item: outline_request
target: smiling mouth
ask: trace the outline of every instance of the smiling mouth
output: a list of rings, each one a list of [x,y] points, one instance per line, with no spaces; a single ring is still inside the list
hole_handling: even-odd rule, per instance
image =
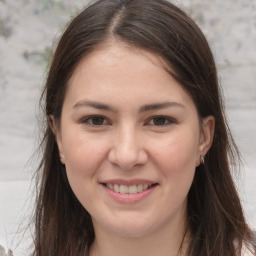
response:
[[[149,189],[155,186],[157,186],[157,183],[153,184],[147,184],[129,185],[131,186],[115,184],[107,183],[102,183],[104,186],[113,191],[117,193],[124,194],[137,194]]]

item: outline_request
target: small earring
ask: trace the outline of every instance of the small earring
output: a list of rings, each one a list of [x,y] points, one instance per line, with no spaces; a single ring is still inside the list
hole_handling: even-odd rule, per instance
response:
[[[60,158],[59,156],[60,159],[60,161],[63,165],[64,163],[63,158],[60,154]]]
[[[203,166],[205,163],[205,162],[203,154],[200,154],[200,162]]]

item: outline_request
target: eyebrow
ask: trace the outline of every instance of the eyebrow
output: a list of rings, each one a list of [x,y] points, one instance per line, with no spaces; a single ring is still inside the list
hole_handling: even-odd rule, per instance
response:
[[[139,112],[147,112],[153,110],[158,110],[167,108],[172,107],[179,107],[184,108],[186,107],[182,104],[177,102],[164,102],[162,103],[158,103],[145,105],[141,107]]]
[[[162,103],[158,103],[148,104],[140,107],[139,112],[142,113],[147,112],[153,110],[158,110],[167,108],[172,107],[177,107],[184,108],[186,107],[182,104],[177,102],[160,102]],[[106,104],[98,102],[92,101],[78,101],[73,107],[74,109],[82,107],[91,107],[96,109],[108,111],[112,112],[116,112],[118,111],[114,108]]]
[[[100,103],[101,102],[89,101],[80,101],[76,103],[73,107],[75,110],[75,108],[86,107],[91,107],[96,109],[110,111],[115,112],[115,109],[106,104]]]

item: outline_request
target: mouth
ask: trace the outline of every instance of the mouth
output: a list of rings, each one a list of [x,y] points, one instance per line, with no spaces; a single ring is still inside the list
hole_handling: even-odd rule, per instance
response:
[[[104,186],[110,190],[116,192],[116,193],[125,194],[136,194],[144,192],[144,191],[149,190],[158,185],[157,183],[151,184],[140,184],[128,185],[120,184],[104,183],[100,183]]]

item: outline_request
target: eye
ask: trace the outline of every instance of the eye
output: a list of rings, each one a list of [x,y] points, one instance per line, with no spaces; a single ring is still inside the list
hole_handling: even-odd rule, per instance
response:
[[[83,123],[93,126],[98,126],[107,125],[110,123],[106,120],[107,119],[101,116],[90,116],[85,118],[82,120],[82,124]]]
[[[149,125],[160,126],[165,126],[170,125],[175,122],[171,119],[167,117],[163,116],[157,116],[152,118],[151,118],[148,123]]]

